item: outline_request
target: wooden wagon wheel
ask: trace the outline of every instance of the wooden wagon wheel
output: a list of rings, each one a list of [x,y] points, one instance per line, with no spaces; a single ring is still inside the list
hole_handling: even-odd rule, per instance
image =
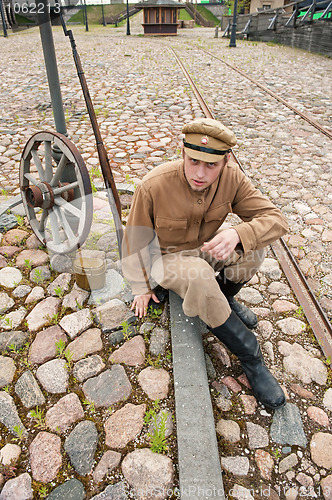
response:
[[[92,189],[88,172],[83,159],[76,147],[64,136],[56,132],[37,132],[28,141],[23,151],[20,164],[20,185],[23,203],[27,217],[32,228],[38,239],[51,251],[55,253],[68,253],[78,249],[85,241],[89,233],[92,221],[93,207]]]

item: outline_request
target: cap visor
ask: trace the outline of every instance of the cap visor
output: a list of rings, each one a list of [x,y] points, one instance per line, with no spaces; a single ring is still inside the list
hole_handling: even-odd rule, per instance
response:
[[[202,161],[209,163],[213,163],[218,162],[223,159],[225,155],[215,155],[199,151],[184,147],[185,152],[190,158]]]

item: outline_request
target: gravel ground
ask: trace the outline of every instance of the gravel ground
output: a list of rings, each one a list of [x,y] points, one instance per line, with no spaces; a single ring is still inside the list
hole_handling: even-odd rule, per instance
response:
[[[331,264],[332,232],[331,143],[329,139],[247,80],[200,50],[201,46],[244,70],[320,123],[331,132],[331,60],[285,47],[242,41],[231,51],[226,40],[213,38],[214,29],[179,30],[179,37],[168,39],[143,38],[138,15],[131,23],[133,37],[125,37],[125,28],[111,29],[93,28],[88,34],[80,27],[73,28],[101,131],[107,148],[115,179],[118,183],[137,184],[144,174],[163,161],[178,156],[182,122],[203,115],[168,47],[172,46],[187,66],[216,116],[235,131],[239,140],[235,152],[250,177],[284,212],[291,226],[287,240],[303,271],[328,315],[332,312],[332,271]],[[278,498],[290,500],[302,496],[331,499],[331,373],[297,302],[272,254],[268,254],[264,267],[241,293],[241,299],[256,310],[260,320],[257,333],[266,354],[267,363],[284,387],[288,397],[287,407],[273,414],[256,405],[236,360],[231,357],[207,334],[204,339],[206,349],[226,493],[231,498]],[[45,483],[48,493],[66,479],[77,479],[86,490],[86,498],[90,498],[116,482],[129,488],[130,498],[140,498],[132,464],[128,464],[132,453],[149,446],[141,427],[138,440],[123,447],[107,444],[107,432],[103,426],[108,406],[93,414],[80,385],[72,379],[62,392],[78,396],[84,412],[72,420],[64,432],[48,425],[40,437],[16,388],[17,381],[24,373],[24,358],[30,363],[28,369],[41,386],[45,401],[37,404],[45,412],[53,408],[64,394],[51,395],[46,382],[37,376],[37,371],[48,362],[33,363],[29,358],[37,334],[52,325],[47,323],[32,329],[27,318],[35,306],[47,298],[63,300],[73,286],[73,277],[63,298],[53,294],[47,286],[63,272],[51,269],[46,261],[50,274],[40,285],[44,294],[17,316],[9,315],[23,307],[24,300],[15,297],[16,286],[2,286],[8,308],[3,312],[2,331],[6,333],[16,320],[15,329],[28,335],[24,355],[18,356],[11,348],[3,351],[3,369],[8,378],[8,366],[14,367],[13,379],[3,384],[3,402],[9,394],[28,433],[27,442],[19,444],[21,452],[15,463],[19,486],[5,475],[3,480],[19,489],[24,485],[38,499]],[[1,119],[0,162],[1,202],[18,192],[18,163],[23,146],[35,131],[54,128],[38,30],[33,29],[0,41],[3,64],[6,69],[0,84]],[[95,185],[101,186],[96,147],[73,63],[69,43],[58,27],[54,33],[68,134],[82,154]],[[97,451],[92,464],[94,472],[106,450],[121,454],[119,463],[97,486],[90,471],[82,470],[70,453],[66,456],[69,434],[91,437],[91,454],[96,442],[93,428],[77,429],[81,422],[94,422],[98,433]],[[167,343],[159,367],[156,356],[150,352],[150,339],[142,336],[146,346],[146,355],[139,369],[131,368],[127,358],[122,364],[135,392],[131,404],[152,409],[155,397],[138,387],[138,373],[148,368],[163,369],[171,375]],[[178,485],[174,430],[169,452],[162,456],[171,461],[160,465],[156,458],[145,484]],[[101,373],[109,372],[113,365],[107,357],[106,329],[97,324],[85,326],[85,331],[96,330],[90,355],[99,355],[105,365]],[[3,269],[23,270],[23,285],[38,289],[26,267],[17,265],[18,255],[27,249],[26,234],[12,258],[3,251]],[[94,223],[91,236],[99,251],[104,251],[96,235],[109,216],[105,197],[100,192],[96,197]],[[46,481],[40,479],[45,463],[36,468],[34,457],[50,445],[57,460],[63,459],[63,468],[50,470]],[[2,448],[14,442],[15,433],[1,419]],[[58,321],[70,343],[72,331],[63,320],[73,312],[62,309]],[[109,270],[119,273],[114,254],[106,248]],[[173,413],[171,389],[162,407]],[[97,307],[96,300],[91,304],[84,303],[83,311]],[[122,289],[111,297],[125,300]],[[141,456],[139,463],[147,467],[148,458]],[[126,405],[117,403],[112,409],[114,413]],[[160,476],[160,469],[171,471],[169,476]],[[61,364],[62,359],[54,353],[51,359]],[[74,490],[78,485],[67,481],[66,485]],[[34,261],[32,269],[45,265]],[[25,465],[29,478],[23,475]],[[83,335],[77,330],[75,338]]]

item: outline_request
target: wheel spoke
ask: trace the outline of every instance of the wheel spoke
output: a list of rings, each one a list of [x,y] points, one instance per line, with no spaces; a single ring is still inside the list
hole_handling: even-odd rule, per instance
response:
[[[64,215],[61,210],[63,210],[59,207],[56,207],[54,208],[62,224],[63,228],[70,243],[71,243],[77,239],[77,238]]]
[[[29,173],[25,173],[24,176],[26,179],[34,185],[36,186],[40,183],[39,182],[33,175]]]
[[[53,188],[55,186],[59,183],[61,176],[62,172],[68,161],[68,159],[64,153],[63,153],[61,158],[58,164],[57,168],[53,177],[50,183],[50,184]]]
[[[45,173],[40,159],[36,150],[32,149],[31,152],[31,154],[32,156],[36,167],[41,181],[45,181]]]
[[[70,213],[76,217],[80,219],[82,216],[81,210],[80,210],[73,205],[72,205],[64,200],[63,198],[59,197],[57,197],[54,201],[55,204],[63,208]]]
[[[40,218],[38,230],[42,233],[44,233],[45,229],[45,222],[47,218],[48,214],[48,210],[46,209],[44,209],[42,213],[41,220]]]
[[[54,211],[50,211],[49,214],[49,218],[51,230],[53,238],[53,243],[60,246],[61,242],[59,228],[59,222],[57,217]]]
[[[53,173],[52,164],[52,155],[51,142],[49,141],[44,141],[45,161],[45,181],[49,183],[51,181]]]
[[[71,189],[74,189],[79,186],[79,184],[77,180],[76,182],[74,182],[64,186],[62,186],[53,190],[53,192],[55,196],[67,191]]]

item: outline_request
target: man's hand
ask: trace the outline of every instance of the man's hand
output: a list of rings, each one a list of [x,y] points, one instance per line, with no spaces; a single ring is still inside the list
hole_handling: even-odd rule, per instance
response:
[[[135,310],[135,315],[141,318],[145,316],[146,316],[147,312],[148,304],[151,298],[157,303],[161,303],[157,297],[154,293],[147,293],[149,294],[137,295],[135,296],[131,307],[131,310]]]
[[[233,228],[222,231],[213,237],[209,242],[205,242],[201,248],[201,251],[209,253],[212,257],[218,260],[225,260],[231,253],[240,242],[239,234]]]

